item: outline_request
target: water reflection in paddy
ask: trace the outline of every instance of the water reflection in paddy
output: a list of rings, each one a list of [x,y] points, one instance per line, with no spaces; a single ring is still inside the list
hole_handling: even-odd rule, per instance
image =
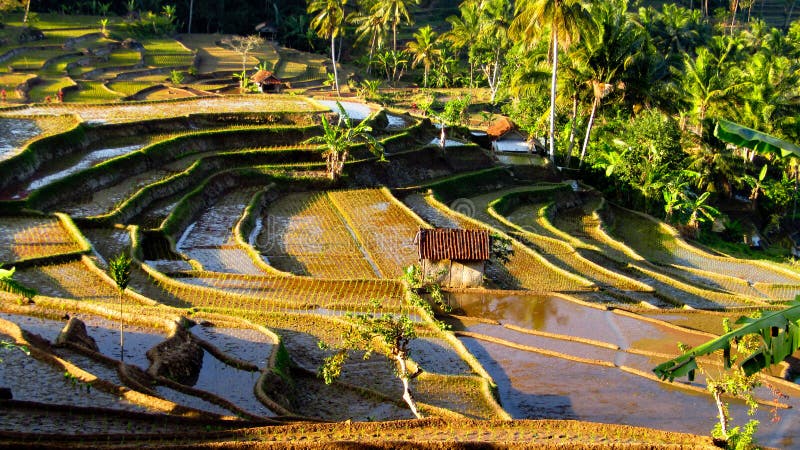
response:
[[[679,330],[663,325],[615,313],[611,311],[582,305],[553,295],[504,294],[490,293],[459,293],[450,295],[450,304],[468,316],[490,319],[528,329],[595,340],[616,345],[624,350],[632,348],[663,353],[676,353],[678,341],[692,346],[701,344],[707,340],[709,336]]]
[[[716,408],[710,395],[683,390],[673,385],[654,382],[613,368],[579,363],[563,359],[527,352],[469,338],[461,338],[467,349],[476,356],[496,382],[501,403],[514,418],[546,419],[569,419],[640,426],[706,435],[715,423]],[[781,411],[782,420],[778,423],[771,422],[766,408],[761,408],[755,417],[762,423],[757,436],[760,443],[781,448],[791,448],[800,441],[800,429],[794,425],[799,419],[796,409]],[[736,423],[746,423],[746,405],[738,401],[730,406]]]
[[[18,147],[26,141],[39,134],[41,130],[33,120],[25,119],[2,119],[0,122],[0,161],[9,158],[15,154]]]

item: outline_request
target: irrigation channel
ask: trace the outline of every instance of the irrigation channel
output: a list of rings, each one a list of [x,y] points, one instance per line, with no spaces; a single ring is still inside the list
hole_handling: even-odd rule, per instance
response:
[[[455,140],[438,149],[438,129],[410,116],[388,112],[378,135],[387,143],[386,162],[367,152],[359,153],[344,181],[334,185],[324,171],[319,149],[302,143],[319,130],[320,117],[297,119],[303,115],[337,110],[335,101],[281,97],[283,111],[264,112],[272,103],[248,98],[226,113],[235,115],[234,125],[216,124],[165,132],[169,119],[150,105],[31,108],[14,114],[79,114],[95,137],[55,158],[32,158],[32,165],[17,164],[14,154],[0,162],[0,173],[16,166],[14,182],[0,187],[0,264],[17,267],[15,280],[38,289],[33,303],[0,291],[0,339],[29,344],[31,356],[13,348],[0,350],[0,387],[10,387],[16,400],[29,402],[29,414],[0,406],[0,431],[80,433],[159,432],[169,423],[147,423],[138,413],[226,420],[287,420],[301,416],[326,420],[383,420],[411,418],[387,358],[353,359],[337,383],[327,387],[314,373],[331,351],[317,342],[335,345],[349,326],[347,314],[373,312],[372,300],[379,300],[381,314],[409,313],[420,337],[411,344],[411,361],[424,371],[411,385],[425,415],[441,415],[443,410],[471,418],[573,419],[708,434],[717,414],[701,375],[693,382],[662,383],[652,376],[652,367],[679,354],[677,342],[695,346],[720,333],[722,319],[791,298],[800,291],[800,275],[785,266],[727,258],[697,248],[654,219],[611,205],[589,187],[551,181],[522,180],[510,167],[491,167],[494,161],[475,145]],[[420,227],[481,229],[506,238],[514,252],[507,261],[492,260],[486,270],[486,289],[447,293],[453,311],[440,317],[453,331],[438,330],[406,297],[399,275],[419,258],[414,240]],[[765,379],[788,395],[779,423],[770,421],[768,404],[758,412],[760,444],[784,448],[800,446],[800,387],[765,374]],[[159,359],[152,350],[178,340],[196,368],[187,378],[146,375]],[[0,119],[0,134],[12,153],[39,132],[27,119]],[[97,351],[56,344],[69,319],[82,319]],[[122,294],[107,273],[110,260],[123,252],[134,257],[129,288]],[[170,102],[176,113],[224,107],[219,99]],[[374,117],[374,106],[346,101],[341,106],[354,121]],[[136,133],[125,129],[150,113],[155,131]],[[79,421],[63,411],[97,408],[91,420]],[[733,401],[732,410],[738,424],[746,421],[745,404]],[[768,388],[755,391],[764,403],[774,400]],[[499,400],[491,396],[490,383],[496,383]]]

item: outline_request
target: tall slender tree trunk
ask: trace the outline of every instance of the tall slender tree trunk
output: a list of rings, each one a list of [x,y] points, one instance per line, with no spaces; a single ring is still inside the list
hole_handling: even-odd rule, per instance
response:
[[[193,16],[193,8],[194,0],[190,0],[189,11],[189,15],[187,27],[187,34],[191,34],[191,28]]]
[[[738,4],[739,4],[738,0],[732,0],[732,10],[731,31],[731,35],[735,34],[734,33],[734,29],[736,20],[736,16],[738,9]]]
[[[27,25],[30,8],[31,0],[27,0],[26,5],[26,7],[23,19],[23,23]]]
[[[597,107],[599,103],[599,99],[596,95],[593,101],[592,109],[587,127],[586,133],[581,152],[579,163],[579,168],[581,167],[583,162],[588,145],[590,134],[592,129]]]
[[[393,51],[396,52],[397,50],[397,38],[396,40],[397,32],[397,22],[396,19],[393,23]]]
[[[122,307],[124,291],[120,291],[119,294],[120,319],[120,360],[124,363],[124,329],[123,312]]]
[[[373,33],[372,40],[371,39],[369,58],[367,66],[367,74],[371,76],[371,70],[373,59],[375,46],[377,38],[377,33]]]
[[[569,140],[569,144],[566,157],[565,163],[565,167],[569,168],[571,161],[572,153],[574,148],[575,140],[576,135],[575,130],[577,118],[578,102],[578,97],[577,92],[573,95],[573,103],[571,123]]]
[[[788,30],[791,19],[796,2],[796,0],[792,0],[785,20],[784,27],[785,30]]]
[[[557,35],[555,25],[556,24],[552,24],[551,38],[553,47],[551,90],[550,104],[551,108],[550,113],[550,125],[548,138],[550,147],[549,154],[550,159],[553,164],[555,163],[555,110],[556,104],[557,82],[558,47]]]
[[[497,92],[499,88],[499,80],[500,56],[500,46],[498,46],[495,57],[495,64],[492,77],[492,82],[490,86],[491,92],[490,103],[494,104]]]
[[[335,47],[335,37],[334,33],[331,33],[331,51],[332,63],[334,74],[334,85],[338,96],[340,96],[339,84],[338,79],[338,75],[336,58]]]

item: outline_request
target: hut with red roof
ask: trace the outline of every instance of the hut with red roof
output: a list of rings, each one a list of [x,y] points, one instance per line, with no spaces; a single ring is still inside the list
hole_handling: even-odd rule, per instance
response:
[[[490,260],[491,246],[491,239],[487,230],[440,229],[420,229],[415,240],[418,245],[420,265],[425,277],[434,280],[444,287],[463,288],[480,287],[483,283],[486,261]]]

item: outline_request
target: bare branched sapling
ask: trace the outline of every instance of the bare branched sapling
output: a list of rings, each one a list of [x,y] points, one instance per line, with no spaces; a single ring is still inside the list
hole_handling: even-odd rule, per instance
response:
[[[333,355],[326,358],[319,370],[319,375],[327,384],[331,384],[340,377],[343,366],[353,351],[364,351],[364,359],[368,359],[376,351],[382,353],[395,364],[395,374],[403,386],[403,399],[417,418],[424,417],[418,410],[410,388],[410,382],[423,371],[419,368],[412,374],[409,370],[409,344],[417,337],[414,324],[410,318],[404,314],[397,315],[378,312],[381,304],[379,300],[372,300],[372,312],[365,314],[347,314],[353,323],[348,330],[342,333],[340,345]],[[323,341],[318,344],[323,349],[330,348]]]

